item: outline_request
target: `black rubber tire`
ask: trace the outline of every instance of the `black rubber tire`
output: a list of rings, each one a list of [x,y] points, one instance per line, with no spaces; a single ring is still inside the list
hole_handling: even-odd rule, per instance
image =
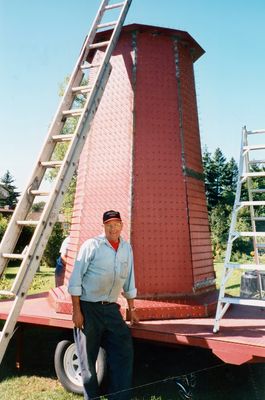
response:
[[[62,385],[67,391],[79,394],[83,394],[83,388],[81,375],[78,363],[78,358],[76,350],[75,343],[68,340],[63,340],[57,344],[54,356],[54,361],[55,369],[57,376],[59,380]],[[98,356],[96,365],[97,375],[99,386],[103,380],[106,373],[106,357],[105,352],[101,347]]]

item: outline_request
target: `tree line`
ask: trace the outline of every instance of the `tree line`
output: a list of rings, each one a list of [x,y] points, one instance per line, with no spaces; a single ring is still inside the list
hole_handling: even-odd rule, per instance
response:
[[[205,147],[203,154],[203,163],[205,187],[207,201],[209,221],[210,225],[213,253],[215,259],[222,259],[223,257],[228,235],[232,210],[234,202],[238,175],[238,167],[233,157],[227,161],[226,158],[220,148],[217,148],[212,155]]]
[[[223,261],[225,253],[236,192],[238,177],[238,167],[233,157],[228,162],[219,147],[212,155],[206,148],[203,152],[203,162],[205,186],[207,201],[213,253],[215,261]],[[233,244],[232,261],[238,261],[253,255],[253,242],[251,238],[247,237],[239,237]],[[250,211],[249,207],[242,207],[237,212],[236,232],[252,231]],[[265,185],[265,179],[256,180],[252,178],[252,188],[255,189],[264,189]],[[241,189],[241,201],[249,200],[247,184],[243,183]],[[252,163],[250,167],[250,172],[257,172],[265,170],[260,164],[256,163]],[[265,226],[264,221],[256,222],[256,231],[265,231]],[[265,215],[265,207],[260,207],[254,211],[256,217]],[[256,196],[255,200],[265,200],[265,194],[261,191]]]

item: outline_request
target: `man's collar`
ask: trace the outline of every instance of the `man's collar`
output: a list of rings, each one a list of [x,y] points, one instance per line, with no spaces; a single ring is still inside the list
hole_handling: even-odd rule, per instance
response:
[[[104,234],[101,235],[105,242],[106,243],[110,245],[110,243]],[[122,237],[120,235],[119,240],[120,245],[122,245],[124,241]]]

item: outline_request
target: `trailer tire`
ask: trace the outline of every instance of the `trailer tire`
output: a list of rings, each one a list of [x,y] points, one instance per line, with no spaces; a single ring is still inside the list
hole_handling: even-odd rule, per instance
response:
[[[68,340],[63,340],[57,344],[54,356],[54,364],[56,373],[59,380],[62,385],[67,391],[79,394],[83,394],[83,386],[82,382],[81,373],[79,366],[75,343]],[[105,351],[101,348],[100,348],[96,364],[97,376],[99,385],[101,384],[105,375],[106,371],[106,358]]]

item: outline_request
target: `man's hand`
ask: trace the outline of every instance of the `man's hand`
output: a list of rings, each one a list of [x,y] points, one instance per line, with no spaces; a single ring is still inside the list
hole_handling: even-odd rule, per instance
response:
[[[73,314],[72,319],[73,322],[75,327],[81,329],[83,329],[84,325],[84,318],[82,313],[81,310],[73,310]]]
[[[83,329],[84,325],[84,319],[83,315],[81,311],[80,302],[80,296],[75,296],[73,295],[71,296],[72,300],[73,309],[72,320],[73,322],[75,327],[81,329]]]
[[[130,325],[137,324],[139,324],[139,318],[138,316],[135,308],[131,308],[133,309],[129,309],[130,323]]]

